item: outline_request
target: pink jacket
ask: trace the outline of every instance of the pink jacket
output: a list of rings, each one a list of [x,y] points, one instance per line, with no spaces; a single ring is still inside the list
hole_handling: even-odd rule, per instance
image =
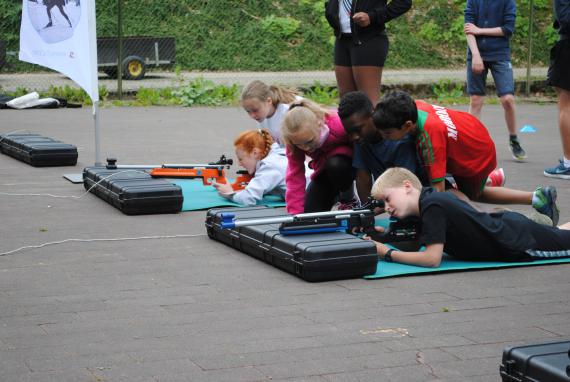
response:
[[[311,177],[312,180],[324,169],[327,159],[335,155],[344,155],[352,157],[352,146],[345,131],[336,111],[332,111],[331,114],[325,117],[325,123],[329,128],[329,134],[325,142],[321,147],[310,153],[304,151],[296,148],[291,152],[287,146],[286,154],[288,161],[286,175],[286,209],[288,213],[295,214],[304,213],[304,204],[306,184],[305,173],[305,156],[309,156],[312,160],[309,165],[314,171]]]

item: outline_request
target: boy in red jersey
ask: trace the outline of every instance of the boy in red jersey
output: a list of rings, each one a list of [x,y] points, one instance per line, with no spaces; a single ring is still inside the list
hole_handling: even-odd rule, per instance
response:
[[[537,188],[533,193],[500,187],[485,187],[486,180],[497,164],[495,146],[485,126],[476,118],[468,113],[428,104],[422,101],[415,101],[404,91],[395,91],[384,96],[377,105],[373,117],[375,125],[380,131],[384,139],[399,140],[410,134],[414,135],[418,152],[433,187],[438,191],[445,191],[445,175],[452,174],[458,189],[473,201],[498,204],[523,204],[532,205],[536,210],[552,219],[554,226],[558,223],[559,212],[556,203],[556,189],[551,186]]]

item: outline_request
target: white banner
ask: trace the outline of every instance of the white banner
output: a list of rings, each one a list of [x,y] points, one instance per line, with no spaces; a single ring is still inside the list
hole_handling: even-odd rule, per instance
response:
[[[74,81],[88,93],[93,102],[97,102],[99,98],[98,88],[95,7],[95,0],[23,0],[19,59],[28,62],[44,66],[60,72]]]

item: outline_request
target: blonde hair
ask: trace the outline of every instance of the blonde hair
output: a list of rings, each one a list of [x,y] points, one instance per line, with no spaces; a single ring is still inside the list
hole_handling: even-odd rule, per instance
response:
[[[279,103],[289,104],[295,101],[299,92],[296,88],[286,87],[278,85],[268,85],[263,82],[258,80],[254,80],[247,85],[242,92],[241,97],[242,102],[248,99],[256,99],[262,101],[264,101],[271,97],[273,106],[277,106]]]
[[[273,144],[273,139],[270,133],[267,129],[257,129],[255,130],[249,130],[242,133],[235,139],[234,144],[235,147],[244,151],[250,154],[256,147],[261,151],[261,159],[265,158],[268,154],[271,149],[271,145]]]
[[[371,194],[375,199],[380,199],[380,195],[384,194],[386,189],[399,187],[403,185],[405,181],[409,181],[414,188],[420,191],[422,190],[422,185],[418,177],[413,173],[407,169],[399,167],[388,168],[384,173],[383,172],[374,183],[372,187]]]
[[[324,107],[312,101],[305,99],[292,103],[289,110],[286,114],[281,127],[282,140],[290,149],[294,149],[294,146],[291,140],[291,136],[297,134],[303,128],[309,127],[314,133],[318,133],[320,130],[319,122],[324,121],[325,116],[329,115],[330,111]]]

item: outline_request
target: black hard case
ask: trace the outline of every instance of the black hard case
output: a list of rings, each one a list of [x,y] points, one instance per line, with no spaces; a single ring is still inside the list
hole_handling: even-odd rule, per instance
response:
[[[570,382],[570,340],[561,342],[538,344],[506,348],[503,352],[502,363],[500,367],[500,372],[503,382],[536,382],[540,381],[551,382]]]
[[[77,164],[78,154],[76,146],[36,134],[9,134],[0,137],[0,151],[5,154],[36,167],[61,166],[73,166]]]
[[[355,278],[375,273],[378,260],[375,244],[346,233],[331,233],[296,235],[284,236],[279,233],[278,224],[273,224],[241,227],[233,229],[221,229],[220,224],[220,213],[230,212],[235,214],[237,218],[257,218],[286,215],[285,211],[264,207],[252,207],[248,208],[234,208],[214,209],[208,210],[205,225],[210,238],[216,240],[295,275],[307,281],[320,281]]]
[[[85,189],[88,190],[117,208],[127,215],[134,215],[168,213],[177,213],[181,211],[183,202],[182,191],[180,187],[171,183],[164,179],[153,178],[147,173],[141,170],[108,169],[104,167],[88,167],[83,170],[83,181]]]

